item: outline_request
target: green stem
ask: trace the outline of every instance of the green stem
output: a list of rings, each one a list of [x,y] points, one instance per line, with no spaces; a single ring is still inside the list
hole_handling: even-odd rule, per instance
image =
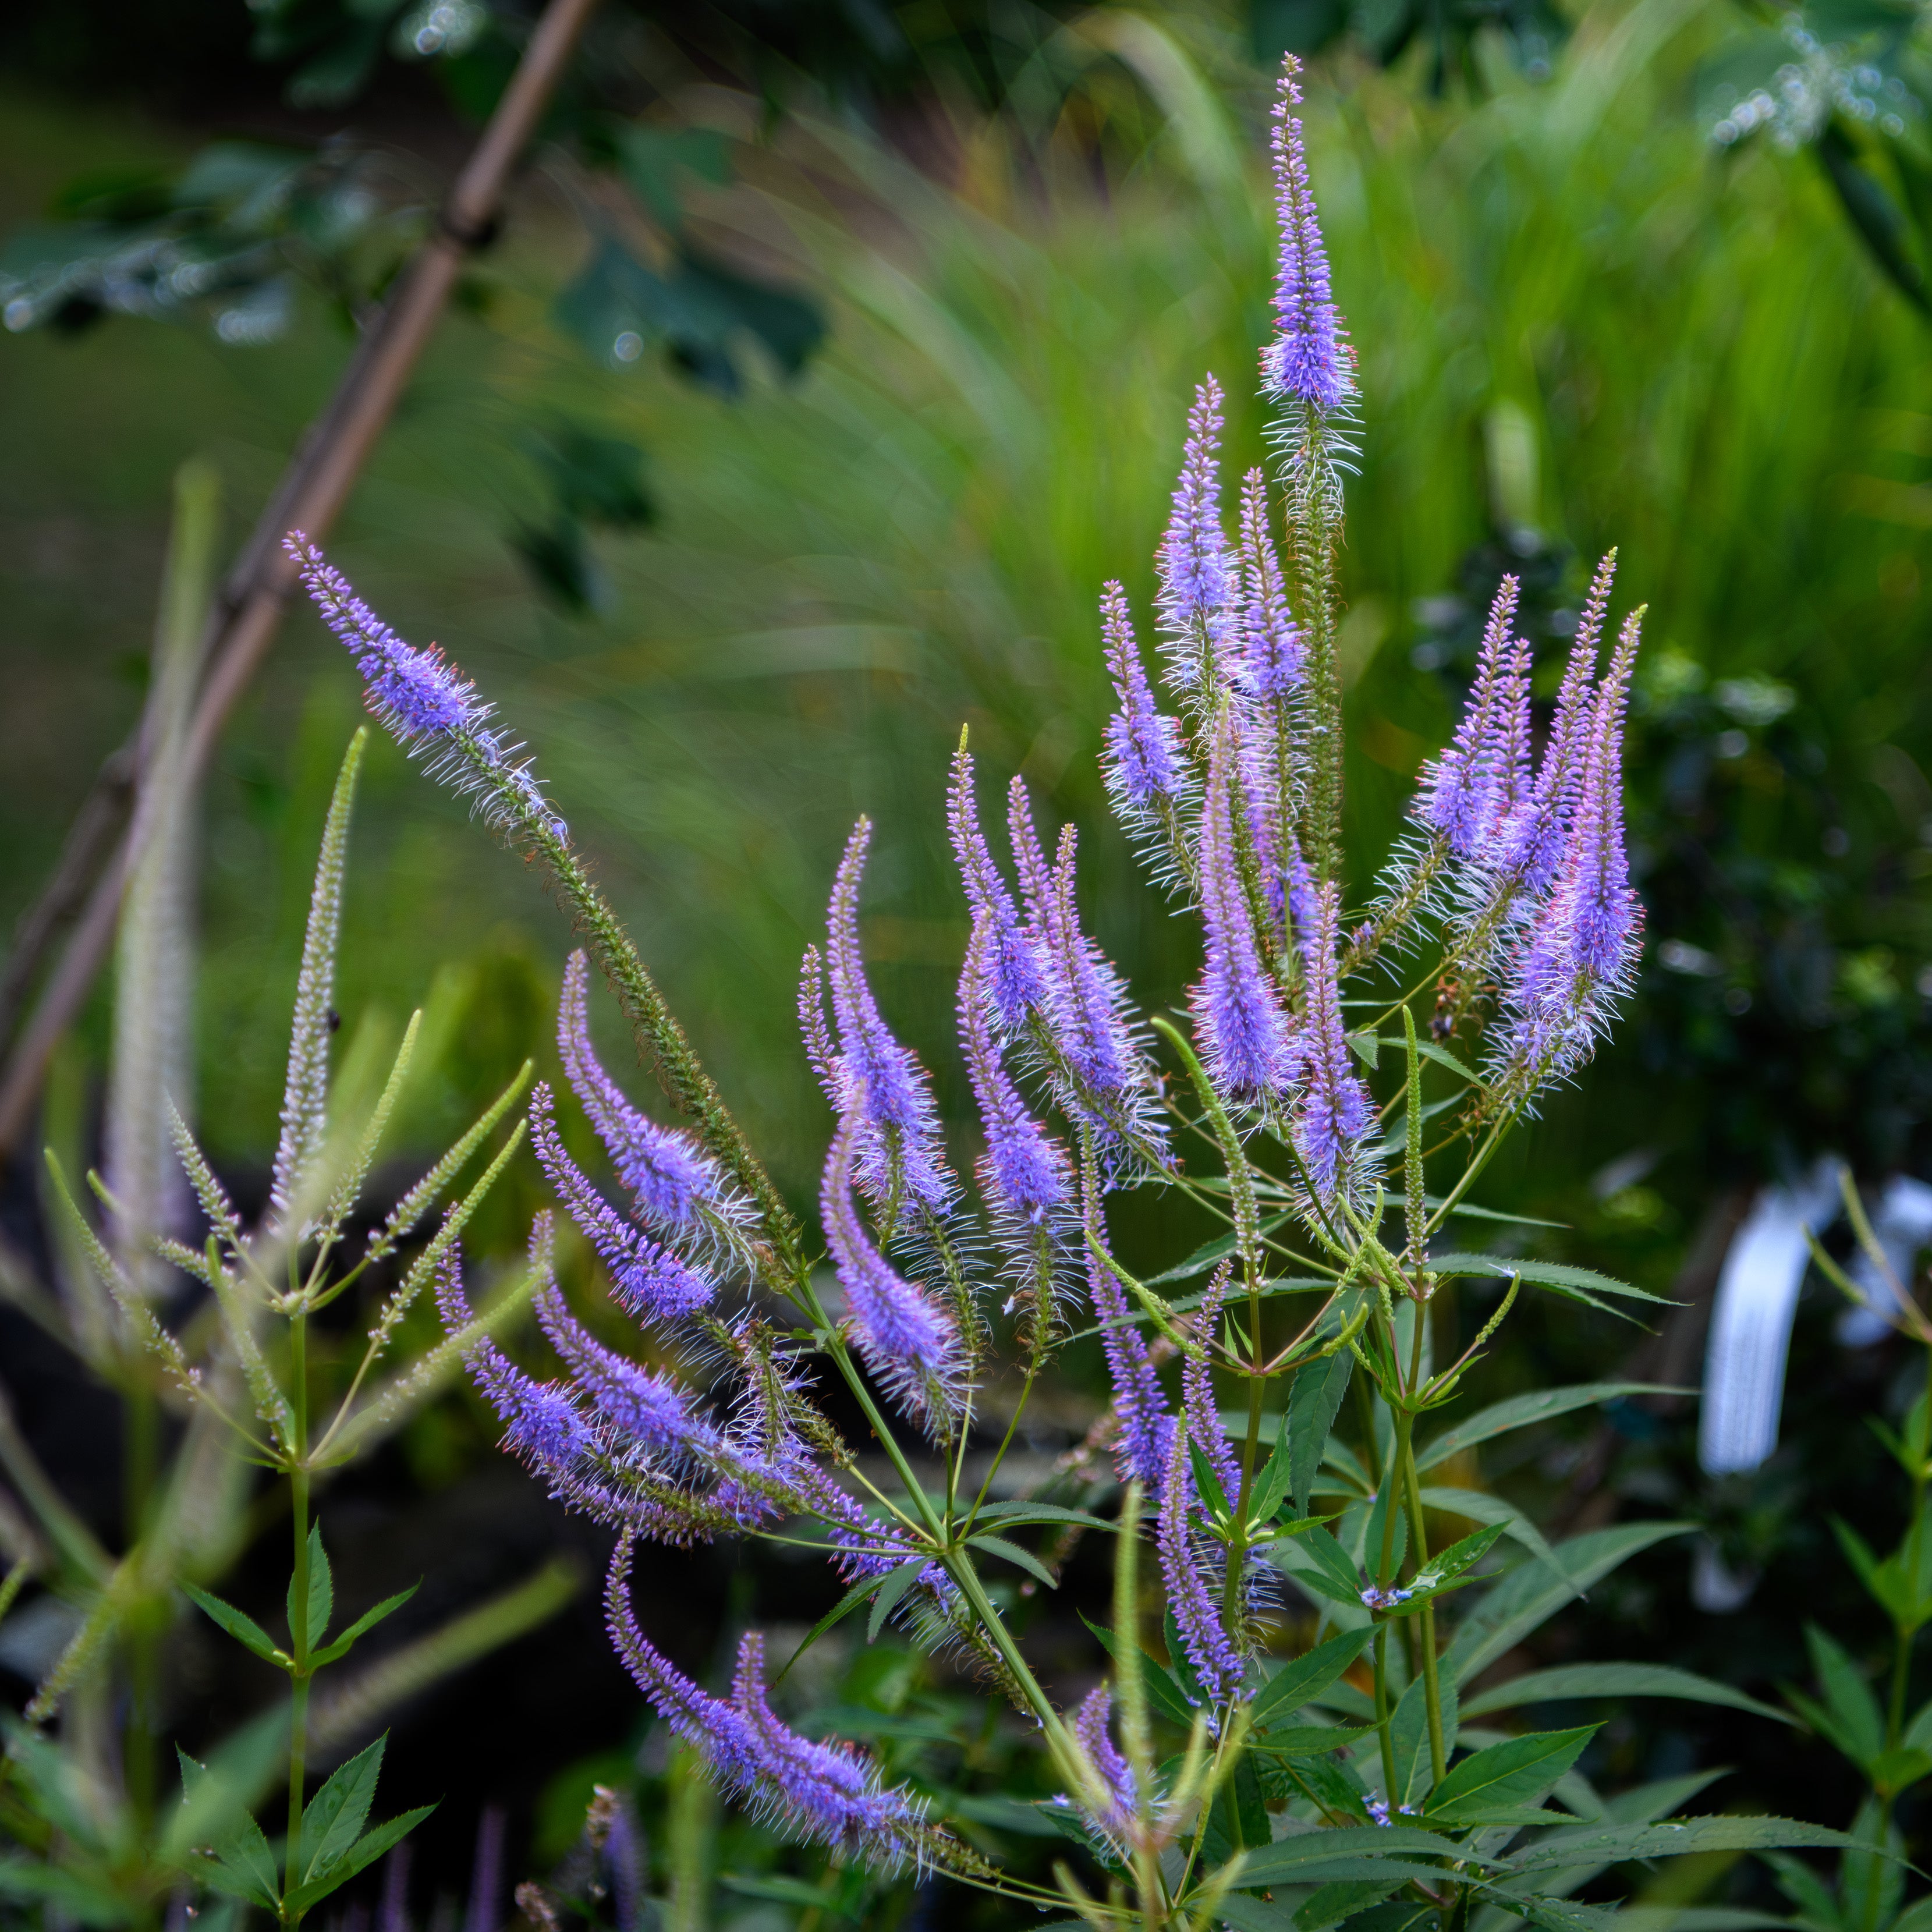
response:
[[[1425,1602],[1420,1616],[1421,1659],[1433,1781],[1439,1784],[1446,1774],[1446,1744],[1443,1724],[1436,1637],[1432,1602]],[[1405,1413],[1398,1424],[1398,1455],[1401,1478],[1407,1490],[1414,1562],[1419,1570],[1427,1564],[1428,1550],[1420,1484],[1412,1449],[1412,1418]],[[1419,1329],[1424,1312],[1418,1306],[1415,1316]]]
[[[129,1699],[122,1742],[124,1780],[131,1809],[144,1838],[153,1823],[158,1778],[156,1724],[160,1678],[160,1648],[165,1610],[144,1594],[129,1621],[127,1644]],[[153,1388],[140,1365],[124,1402],[124,1543],[134,1550],[148,1530],[160,1447],[160,1412]]]
[[[284,1894],[292,1893],[301,1880],[299,1863],[303,1813],[310,1682],[308,1612],[310,1578],[309,1549],[310,1478],[306,1459],[308,1414],[306,1366],[307,1315],[297,1313],[290,1325],[291,1401],[293,1418],[292,1459],[290,1473],[293,1549],[293,1567],[290,1606],[290,1652],[292,1660],[289,1756],[287,1841],[286,1848]],[[296,1924],[301,1916],[284,1908],[281,1916],[284,1924]]]

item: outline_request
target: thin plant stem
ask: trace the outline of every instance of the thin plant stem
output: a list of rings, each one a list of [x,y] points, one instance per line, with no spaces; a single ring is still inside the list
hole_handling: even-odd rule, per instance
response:
[[[310,1474],[306,1459],[307,1408],[307,1316],[298,1312],[290,1322],[291,1406],[294,1421],[290,1473],[294,1565],[290,1604],[291,1656],[292,1660],[288,1784],[288,1832],[285,1863],[285,1892],[292,1892],[298,1882],[310,1686],[308,1618]],[[284,1910],[284,1922],[292,1925],[299,1918]]]

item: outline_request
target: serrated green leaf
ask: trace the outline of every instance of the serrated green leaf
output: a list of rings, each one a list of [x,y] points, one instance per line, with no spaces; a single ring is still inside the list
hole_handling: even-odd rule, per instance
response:
[[[1373,1626],[1366,1625],[1325,1641],[1276,1670],[1254,1700],[1249,1714],[1257,1730],[1284,1720],[1328,1690],[1357,1659],[1373,1636]]]
[[[1402,1860],[1433,1856],[1461,1860],[1468,1856],[1466,1848],[1432,1831],[1414,1826],[1340,1827],[1297,1834],[1251,1852],[1241,1874],[1244,1888],[1258,1888],[1271,1885],[1327,1882],[1327,1877],[1376,1877],[1382,1870],[1428,1869],[1403,1865]],[[1328,1870],[1357,1860],[1365,1868],[1360,1870]],[[1379,1862],[1383,1858],[1394,1862],[1384,1868]]]
[[[374,1800],[386,1742],[386,1732],[336,1769],[311,1799],[304,1813],[296,1868],[303,1884],[326,1876],[346,1854],[360,1834]]]
[[[1597,1298],[1606,1294],[1663,1306],[1678,1305],[1662,1297],[1588,1268],[1516,1257],[1459,1253],[1430,1258],[1430,1271],[1439,1276],[1520,1276],[1524,1280],[1603,1309],[1608,1306]]]
[[[1564,1834],[1555,1844],[1534,1843],[1502,1862],[1514,1871],[1524,1873],[1586,1864],[1600,1864],[1712,1851],[1760,1851],[1774,1849],[1847,1849],[1856,1844],[1847,1834],[1821,1826],[1775,1816],[1744,1816],[1720,1815]]]
[[[915,1583],[930,1559],[922,1556],[910,1559],[886,1574],[878,1583],[868,1625],[868,1643],[876,1642],[885,1620],[908,1589]]]
[[[1389,1614],[1400,1616],[1418,1614],[1424,1604],[1448,1592],[1461,1588],[1474,1580],[1466,1574],[1488,1553],[1504,1533],[1504,1524],[1489,1525],[1455,1542],[1433,1557],[1409,1580],[1406,1600],[1394,1606]]]
[[[1815,1624],[1807,1623],[1804,1631],[1808,1649],[1843,1748],[1860,1765],[1868,1764],[1884,1748],[1885,1721],[1876,1699],[1863,1675],[1840,1646]]]
[[[289,1896],[286,1906],[291,1912],[305,1912],[394,1846],[400,1840],[434,1811],[436,1804],[418,1807],[374,1828],[362,1837],[327,1873],[296,1888]]]
[[[1683,1394],[1689,1392],[1668,1386],[1619,1382],[1604,1382],[1542,1390],[1507,1400],[1480,1411],[1415,1450],[1418,1473],[1424,1472],[1466,1450],[1510,1432],[1587,1406],[1641,1394]]]
[[[1196,1713],[1172,1672],[1142,1646],[1140,1666],[1143,1680],[1151,1701],[1170,1720],[1185,1728],[1192,1725]],[[1082,1621],[1117,1662],[1120,1656],[1119,1640],[1114,1632],[1080,1614]]]
[[[332,1580],[318,1523],[311,1525],[307,1550],[308,1576],[306,1597],[306,1620],[298,1647],[303,1654],[316,1648],[325,1636],[333,1608]],[[287,1596],[287,1611],[292,1644],[296,1640],[297,1604],[295,1580],[292,1576]]]
[[[1327,1360],[1300,1369],[1294,1377],[1286,1426],[1289,1438],[1290,1486],[1298,1516],[1310,1514],[1310,1499],[1352,1370],[1353,1355],[1345,1348]]]
[[[1600,1726],[1594,1724],[1564,1730],[1531,1733],[1477,1750],[1450,1768],[1430,1798],[1426,1816],[1431,1820],[1450,1825],[1474,1823],[1483,1813],[1528,1804],[1550,1789],[1571,1766]]]
[[[782,1680],[800,1657],[841,1620],[872,1594],[884,1580],[882,1576],[862,1579],[851,1586],[836,1605],[816,1624],[790,1658],[774,1681],[774,1688]]]
[[[416,1584],[383,1600],[359,1618],[324,1648],[314,1653],[309,1660],[312,1669],[339,1660],[362,1636],[412,1598],[421,1585]]]
[[[190,1582],[181,1585],[185,1594],[220,1627],[258,1656],[285,1670],[291,1668],[292,1660],[252,1619],[234,1606]]]
[[[974,1522],[998,1522],[1009,1528],[1030,1524],[1072,1524],[1109,1532],[1116,1529],[1117,1524],[1088,1512],[1052,1504],[1018,1502],[983,1504],[974,1513]]]
[[[968,1546],[986,1551],[1024,1569],[1050,1589],[1058,1589],[1058,1582],[1054,1574],[1034,1554],[1004,1538],[994,1535],[976,1534],[968,1539]]]
[[[1248,1509],[1250,1522],[1265,1522],[1272,1518],[1288,1496],[1292,1485],[1292,1464],[1288,1418],[1285,1412],[1277,1421],[1274,1444],[1268,1460],[1256,1479],[1250,1493]]]
[[[1528,1673],[1486,1691],[1462,1705],[1463,1714],[1468,1718],[1529,1704],[1573,1698],[1658,1696],[1726,1706],[1790,1724],[1789,1714],[1720,1682],[1673,1666],[1618,1663],[1564,1666]]]
[[[1391,1718],[1390,1736],[1394,1765],[1395,1804],[1420,1811],[1433,1783],[1432,1756],[1429,1745],[1426,1680],[1419,1672],[1402,1693]],[[1461,1723],[1456,1692],[1452,1682],[1439,1684],[1441,1720],[1446,1754],[1454,1754]]]
[[[245,1812],[211,1848],[212,1862],[198,1862],[193,1868],[206,1881],[234,1896],[248,1898],[274,1911],[280,1894],[279,1875],[273,1852],[260,1826]]]
[[[1522,1512],[1503,1498],[1486,1491],[1447,1484],[1424,1485],[1420,1492],[1424,1507],[1483,1524],[1493,1524],[1559,1576],[1550,1546],[1538,1529]]]

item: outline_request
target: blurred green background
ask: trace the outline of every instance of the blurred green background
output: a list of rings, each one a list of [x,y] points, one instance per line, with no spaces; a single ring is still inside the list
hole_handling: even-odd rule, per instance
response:
[[[1748,1190],[1826,1150],[1872,1182],[1932,1164],[1932,334],[1912,290],[1921,117],[1895,139],[1874,122],[1853,178],[1819,144],[1712,136],[1727,74],[1758,56],[1746,10],[1678,0],[1472,13],[1400,7],[614,9],[330,544],[336,560],[402,633],[441,642],[536,752],[552,796],[783,1184],[807,1201],[828,1124],[794,1034],[791,988],[859,812],[878,830],[866,940],[886,1011],[935,1071],[950,1121],[968,1105],[950,1046],[953,974],[965,934],[943,824],[944,764],[963,722],[985,787],[1022,771],[1048,818],[1081,825],[1094,922],[1150,1004],[1175,1000],[1198,963],[1163,902],[1138,883],[1104,809],[1094,760],[1109,699],[1100,666],[1095,601],[1118,574],[1148,608],[1152,556],[1193,383],[1212,369],[1233,398],[1231,458],[1262,457],[1250,393],[1270,275],[1263,135],[1275,56],[1312,49],[1309,126],[1337,295],[1362,357],[1361,474],[1349,486],[1344,648],[1353,885],[1365,892],[1423,760],[1448,735],[1472,622],[1503,567],[1522,568],[1550,682],[1595,557],[1618,548],[1618,608],[1649,607],[1632,742],[1634,860],[1649,908],[1644,980],[1616,1043],[1522,1136],[1488,1198],[1562,1222],[1548,1254],[1609,1269],[1688,1304],[1647,1345],[1566,1304],[1526,1314],[1485,1373],[1496,1390],[1613,1371],[1695,1381],[1714,1261]],[[31,902],[100,760],[139,712],[171,477],[206,457],[236,541],[350,346],[352,294],[301,280],[271,341],[221,340],[200,308],[164,320],[80,313],[0,338],[0,929]],[[302,146],[350,128],[382,159],[384,207],[448,172],[486,98],[488,40],[461,73],[377,62],[364,92],[284,98],[301,9],[278,65],[249,59],[234,6],[190,10],[179,46],[142,66],[140,31],[76,40],[58,9],[10,29],[0,76],[0,232],[42,232],[177,170],[213,138]],[[1667,1508],[1709,1525],[1733,1560],[1764,1570],[1760,1604],[1729,1622],[1693,1610],[1678,1545],[1597,1610],[1674,1657],[1761,1688],[1804,1667],[1786,1592],[1838,1590],[1821,1497],[1857,1517],[1850,1408],[1891,1402],[1887,1348],[1847,1354],[1815,1289],[1780,1456],[1755,1477],[1706,1484],[1694,1469],[1694,1408],[1667,1403],[1549,1432],[1510,1492],[1559,1521]],[[356,679],[320,628],[297,611],[226,737],[207,791],[194,1112],[227,1171],[258,1174],[272,1146],[309,866],[340,750],[359,713]],[[428,1002],[440,1071],[413,1098],[405,1138],[427,1150],[494,1091],[526,1052],[546,1064],[552,1000],[569,936],[522,867],[379,738],[356,833],[341,1006],[355,1018]],[[610,353],[598,250],[682,248],[783,293],[796,310],[644,354]],[[636,1704],[518,1736],[527,1761],[496,1792],[550,1857],[586,1787],[572,1750],[619,1749]],[[489,1464],[488,1430],[452,1409],[385,1480],[432,1499]],[[51,1094],[83,1137],[104,1054],[104,993],[61,1055]],[[770,1578],[732,1587],[728,1557],[694,1558],[686,1639],[728,1604],[769,1616]],[[1632,1732],[1632,1764],[1744,1748],[1718,1730]],[[1094,1364],[1068,1359],[1067,1436],[1092,1410]],[[538,1194],[532,1172],[484,1243],[507,1250]],[[1150,1228],[1157,1261],[1198,1237]]]

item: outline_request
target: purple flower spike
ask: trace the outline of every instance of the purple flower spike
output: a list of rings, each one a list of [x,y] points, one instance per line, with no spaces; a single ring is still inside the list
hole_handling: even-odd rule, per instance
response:
[[[1234,722],[1223,715],[1211,747],[1199,839],[1201,905],[1207,943],[1203,976],[1190,995],[1197,1034],[1209,1076],[1225,1093],[1250,1103],[1264,1100],[1286,1082],[1290,1057],[1288,1025],[1272,980],[1262,964],[1234,846],[1233,785],[1238,752],[1233,742]]]
[[[1117,814],[1132,829],[1145,828],[1163,807],[1172,808],[1187,788],[1178,722],[1160,712],[1140,654],[1124,590],[1118,582],[1109,582],[1103,589],[1101,606],[1107,663],[1120,707],[1106,728],[1105,778]]]
[[[1115,1462],[1120,1482],[1141,1480],[1150,1497],[1158,1499],[1165,1480],[1174,1425],[1142,1334],[1132,1319],[1121,1284],[1094,1249],[1104,1238],[1098,1195],[1083,1186],[1083,1208],[1088,1234],[1087,1273],[1090,1294],[1108,1370],[1116,1420]]]
[[[1043,1005],[1046,997],[1046,977],[1031,938],[1022,928],[1017,906],[991,854],[980,826],[975,802],[972,759],[962,746],[954,758],[949,795],[949,831],[974,926],[986,927],[989,951],[988,986],[1000,1026],[1016,1030]]]
[[[606,1148],[614,1169],[644,1218],[673,1234],[713,1238],[722,1223],[728,1226],[746,1218],[744,1204],[727,1192],[716,1167],[688,1133],[656,1124],[633,1107],[598,1062],[590,1040],[587,1012],[588,961],[580,949],[568,961],[560,1004],[558,1038],[560,1057],[574,1092]]]
[[[1480,647],[1475,679],[1455,737],[1422,775],[1415,808],[1418,818],[1443,838],[1456,856],[1466,858],[1478,850],[1493,819],[1502,707],[1508,699],[1514,659],[1510,634],[1519,592],[1518,579],[1504,576],[1498,590]]]
[[[1202,1451],[1220,1483],[1231,1512],[1239,1504],[1240,1470],[1221,1424],[1214,1396],[1208,1350],[1214,1339],[1231,1272],[1230,1263],[1224,1262],[1214,1273],[1197,1316],[1196,1333],[1202,1346],[1187,1352],[1183,1366],[1183,1399],[1190,1442]]]
[[[1180,1634],[1183,1648],[1201,1686],[1212,1704],[1224,1702],[1239,1691],[1246,1667],[1222,1624],[1196,1545],[1192,1522],[1195,1496],[1187,1452],[1190,1433],[1184,1420],[1175,1428],[1157,1518],[1157,1544],[1168,1607]]]
[[[1124,1837],[1131,1828],[1137,1806],[1136,1784],[1130,1764],[1114,1743],[1109,1730],[1112,1698],[1103,1684],[1093,1690],[1075,1710],[1072,1727],[1076,1740],[1096,1772],[1108,1796],[1106,1808],[1092,1821],[1101,1832],[1115,1840]]]
[[[556,1126],[554,1096],[547,1083],[539,1082],[532,1092],[530,1119],[532,1146],[558,1198],[597,1252],[610,1275],[614,1297],[626,1311],[643,1322],[674,1322],[688,1317],[708,1306],[716,1296],[716,1286],[671,1252],[633,1228],[610,1209],[566,1151]]]
[[[835,1103],[850,1126],[855,1142],[856,1181],[867,1198],[896,1216],[898,1204],[908,1199],[931,1214],[943,1214],[956,1198],[956,1185],[941,1150],[937,1113],[928,1079],[914,1054],[896,1040],[882,1019],[866,979],[859,935],[857,899],[872,826],[863,818],[856,825],[838,870],[828,913],[827,974],[838,1047]]]
[[[990,1027],[991,980],[986,957],[992,949],[988,929],[983,922],[975,927],[958,986],[960,1028],[967,1064],[987,1141],[987,1152],[980,1168],[982,1189],[996,1222],[1010,1235],[1025,1236],[1042,1226],[1072,1198],[1070,1162],[1064,1150],[1032,1116],[1000,1059]]]
[[[1222,392],[1211,375],[1198,387],[1190,414],[1180,474],[1174,495],[1172,516],[1157,557],[1161,616],[1171,640],[1168,678],[1178,689],[1190,689],[1200,682],[1204,650],[1211,664],[1224,641],[1234,584],[1221,520],[1218,456],[1222,427]]]
[[[1336,954],[1340,888],[1331,881],[1316,889],[1313,924],[1304,937],[1304,957],[1306,991],[1303,1095],[1294,1122],[1294,1141],[1316,1198],[1325,1202],[1349,1188],[1362,1144],[1374,1123],[1373,1103],[1363,1082],[1354,1070],[1340,1013]]]
[[[502,1445],[559,1489],[568,1486],[578,1465],[598,1452],[596,1439],[566,1388],[537,1382],[512,1363],[488,1336],[478,1338],[466,1358],[476,1385],[506,1426]],[[454,1243],[436,1266],[434,1286],[438,1310],[448,1333],[457,1334],[475,1318],[463,1286],[460,1248]],[[533,1234],[532,1250],[538,1248],[538,1238]]]
[[[1294,697],[1306,684],[1304,636],[1290,614],[1280,562],[1268,528],[1268,510],[1264,474],[1258,467],[1248,472],[1242,490],[1240,527],[1244,600],[1243,632],[1244,666],[1247,686],[1255,696],[1272,704]]]
[[[1498,692],[1492,780],[1477,862],[1481,870],[1494,874],[1504,868],[1510,849],[1510,827],[1531,806],[1533,794],[1531,746],[1532,649],[1528,640],[1518,637],[1510,648],[1508,670]]]
[[[821,1210],[827,1244],[848,1303],[851,1331],[866,1364],[899,1408],[937,1437],[947,1434],[963,1408],[965,1394],[966,1355],[952,1314],[917,1285],[904,1280],[884,1259],[867,1237],[851,1201],[852,1126],[842,1123],[827,1158],[821,1190]]]
[[[1274,304],[1276,320],[1274,338],[1262,354],[1263,392],[1280,399],[1298,400],[1324,414],[1333,414],[1351,403],[1356,393],[1353,354],[1331,294],[1329,267],[1309,173],[1301,122],[1290,110],[1300,104],[1301,94],[1294,78],[1300,63],[1290,56],[1278,87],[1272,144],[1280,233],[1278,265]]]

